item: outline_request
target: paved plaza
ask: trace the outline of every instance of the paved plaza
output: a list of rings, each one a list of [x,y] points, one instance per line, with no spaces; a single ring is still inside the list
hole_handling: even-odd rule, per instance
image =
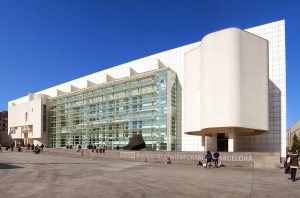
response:
[[[1,181],[0,190],[0,198],[16,197],[21,198],[29,197],[54,198],[96,198],[100,197],[123,198],[138,198],[181,197],[185,198],[204,197],[299,197],[300,191],[300,172],[298,172],[297,181],[293,182],[288,179],[291,175],[284,174],[282,169],[258,169],[238,167],[227,167],[207,169],[194,165],[186,165],[176,164],[166,165],[162,163],[151,163],[106,159],[91,159],[75,157],[54,155],[41,153],[37,155],[30,152],[17,152],[3,151],[0,155],[0,177]]]

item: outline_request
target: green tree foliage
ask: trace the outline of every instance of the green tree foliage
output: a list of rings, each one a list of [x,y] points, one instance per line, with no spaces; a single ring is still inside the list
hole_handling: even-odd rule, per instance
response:
[[[300,149],[300,137],[298,138],[296,134],[294,134],[293,139],[293,143],[291,149],[293,151],[298,151],[299,153]]]

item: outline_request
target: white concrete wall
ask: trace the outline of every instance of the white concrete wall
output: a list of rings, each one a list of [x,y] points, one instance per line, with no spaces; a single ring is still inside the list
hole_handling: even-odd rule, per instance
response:
[[[201,76],[201,86],[199,92],[202,92],[202,102],[200,112],[202,113],[201,118],[201,128],[197,130],[224,127],[237,127],[261,130],[265,131],[269,131],[268,108],[268,44],[266,40],[241,30],[235,28],[231,28],[209,34],[202,40],[201,49],[201,65],[202,69]],[[188,103],[192,103],[192,101],[185,101]]]
[[[201,47],[197,47],[199,48],[194,49],[185,54],[184,61],[185,68],[184,70],[185,74],[184,79],[185,83],[184,92],[184,113],[185,117],[184,122],[184,132],[189,131],[198,131],[201,127],[201,119],[202,121],[201,112],[201,108],[202,96],[203,96],[201,88],[202,86],[202,79],[201,74],[202,76],[201,57]]]
[[[234,28],[227,29],[212,33],[204,37],[200,47],[185,54],[185,84],[184,91],[185,121],[184,132],[192,132],[206,130],[207,133],[218,132],[217,130],[213,131],[210,129],[236,127],[266,131],[269,131],[268,91],[268,42],[264,39],[244,31]]]
[[[28,137],[32,137],[39,138],[41,137],[42,123],[41,110],[42,112],[42,98],[24,103],[14,106],[9,107],[8,111],[9,113],[8,125],[10,130],[10,127],[19,127],[17,132],[16,134],[12,134],[12,138],[21,138],[21,126],[31,125],[33,126],[32,131],[33,132],[28,133]],[[27,122],[26,119],[26,112],[27,114]]]
[[[16,131],[10,135],[14,139],[19,139],[24,138],[24,132],[22,135],[22,127],[27,127],[28,133],[27,131],[28,137],[26,138],[35,139],[39,143],[43,142],[45,145],[48,141],[47,139],[48,135],[47,132],[43,132],[43,106],[47,101],[47,96],[40,94],[35,95],[30,93],[27,97],[27,102],[20,103],[13,106],[9,106],[8,111],[8,127],[9,134],[11,130],[11,126]]]
[[[271,152],[273,151],[281,153],[281,157],[285,157],[286,151],[286,65],[285,42],[285,20],[279,21],[251,28],[246,30],[247,31],[268,40],[269,44],[269,132],[265,134],[260,135],[253,137],[250,136],[246,137],[239,137],[239,143],[238,147],[242,150],[248,150],[260,152]]]

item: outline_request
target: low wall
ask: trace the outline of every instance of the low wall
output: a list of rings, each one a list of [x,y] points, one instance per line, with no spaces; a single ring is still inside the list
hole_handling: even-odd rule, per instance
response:
[[[119,159],[135,161],[149,162],[160,163],[164,163],[165,159],[169,156],[174,164],[196,164],[200,161],[205,164],[205,156],[206,152],[188,152],[184,151],[180,152],[166,151],[141,151],[119,150],[108,150],[103,154],[97,154],[87,149],[82,149],[79,153],[75,149],[53,148],[44,148],[45,153],[63,154],[81,157],[96,158],[104,158]],[[231,153],[225,152],[220,152],[220,159],[226,166],[233,167],[243,167],[266,168],[276,168],[280,167],[280,153],[268,152],[235,152]]]

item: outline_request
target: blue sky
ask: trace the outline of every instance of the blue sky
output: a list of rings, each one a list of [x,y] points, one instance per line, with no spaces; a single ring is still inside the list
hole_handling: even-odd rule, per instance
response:
[[[7,102],[24,96],[31,92],[35,92],[114,66],[163,51],[199,41],[208,33],[229,27],[238,27],[244,29],[284,19],[286,20],[286,48],[287,70],[287,127],[289,127],[300,118],[300,94],[299,90],[300,80],[299,50],[300,42],[300,1],[292,0],[279,1],[275,0],[208,0],[97,0],[0,0],[0,67],[1,81],[0,110],[7,110]]]

